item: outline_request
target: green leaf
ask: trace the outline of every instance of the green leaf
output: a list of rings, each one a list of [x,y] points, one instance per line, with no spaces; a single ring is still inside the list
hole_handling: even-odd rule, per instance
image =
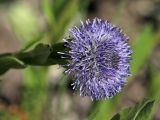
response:
[[[0,70],[0,75],[4,73],[11,68],[24,68],[27,66],[25,65],[42,66],[46,66],[50,65],[59,64],[61,65],[66,64],[66,60],[68,59],[62,59],[60,54],[56,53],[59,52],[63,52],[67,49],[65,47],[64,49],[63,43],[58,43],[52,46],[51,46],[44,44],[38,44],[33,50],[26,52],[11,53],[3,54],[0,55],[0,65],[1,63]]]
[[[25,68],[26,66],[24,62],[9,54],[6,54],[2,56],[1,54],[0,59],[0,75],[4,73],[11,68],[15,68],[20,69],[21,68]]]
[[[145,98],[142,102],[138,103],[133,107],[129,108],[127,108],[116,114],[111,120],[149,120],[150,118],[150,116],[154,102],[153,100],[146,99]]]
[[[64,43],[58,43],[51,46],[43,44],[39,44],[32,50],[28,52],[25,52],[21,53],[21,52],[15,55],[16,57],[17,55],[17,58],[21,60],[25,63],[29,65],[44,66],[58,64],[62,65],[66,63],[66,59],[62,59],[60,54],[56,53],[59,52],[64,52],[66,49],[63,44]]]
[[[17,56],[17,58],[23,61],[27,64],[32,65],[44,65],[42,64],[46,63],[47,60],[52,51],[51,47],[48,45],[42,44],[38,44],[34,49],[28,52],[20,53],[19,53],[14,56]]]

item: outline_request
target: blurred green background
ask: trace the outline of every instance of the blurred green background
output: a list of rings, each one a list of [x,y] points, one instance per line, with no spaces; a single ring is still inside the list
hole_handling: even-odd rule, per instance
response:
[[[111,22],[121,27],[126,34],[130,37],[130,43],[133,52],[131,66],[131,76],[128,80],[128,82],[121,92],[111,99],[108,100],[92,101],[87,97],[80,97],[78,91],[73,91],[70,85],[72,81],[69,77],[63,74],[64,69],[56,65],[45,67],[35,66],[37,67],[29,66],[22,70],[11,69],[0,77],[0,120],[109,120],[118,112],[124,108],[135,105],[135,103],[142,101],[145,98],[156,99],[154,107],[153,105],[152,113],[149,119],[156,120],[160,120],[160,102],[159,104],[160,96],[160,0],[0,0],[0,53],[20,51],[27,51],[31,49],[39,43],[52,44],[62,41],[63,38],[68,36],[68,29],[73,26],[78,25],[80,20],[84,20],[97,17]]]

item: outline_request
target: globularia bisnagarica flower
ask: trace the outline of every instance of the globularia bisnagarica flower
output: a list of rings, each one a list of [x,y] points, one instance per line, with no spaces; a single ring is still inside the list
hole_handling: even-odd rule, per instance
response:
[[[73,77],[75,80],[73,84],[73,88],[80,88],[80,96],[88,96],[92,99],[96,99],[109,98],[113,96],[120,91],[123,86],[126,82],[126,78],[129,74],[130,65],[131,53],[130,47],[127,42],[129,38],[121,32],[123,31],[118,27],[110,23],[111,22],[100,20],[102,19],[94,18],[96,19],[86,21],[81,23],[80,27],[73,27],[70,31],[70,40],[65,39],[65,46],[69,48],[68,55],[70,56],[70,60],[66,71],[65,72]]]

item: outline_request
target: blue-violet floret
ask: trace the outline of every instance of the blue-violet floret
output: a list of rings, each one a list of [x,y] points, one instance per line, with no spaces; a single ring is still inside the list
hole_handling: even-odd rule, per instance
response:
[[[120,28],[112,24],[108,21],[104,21],[100,19],[96,18],[92,20],[87,20],[84,22],[81,21],[81,25],[78,27],[73,27],[70,31],[70,39],[64,39],[65,43],[65,46],[69,48],[69,50],[66,54],[70,56],[69,64],[67,65],[67,69],[64,73],[71,75],[75,80],[73,84],[73,88],[79,88],[81,96],[88,96],[92,99],[100,99],[113,97],[117,92],[119,92],[126,82],[126,78],[130,73],[130,67],[131,53],[130,47],[127,42],[128,42],[128,37],[124,34]]]

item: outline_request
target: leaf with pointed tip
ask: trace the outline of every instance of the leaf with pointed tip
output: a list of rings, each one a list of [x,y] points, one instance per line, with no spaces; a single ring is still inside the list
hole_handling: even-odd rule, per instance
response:
[[[138,103],[133,107],[129,108],[127,108],[116,114],[111,120],[149,120],[152,109],[154,102],[153,100],[146,99],[145,98],[142,102]]]
[[[62,59],[60,54],[56,53],[59,52],[64,52],[66,50],[63,45],[63,43],[58,43],[51,46],[44,44],[38,44],[33,50],[26,52],[11,53],[3,54],[0,55],[0,75],[4,73],[11,68],[24,68],[27,66],[25,65],[42,66],[46,66],[51,65],[58,64],[62,65],[66,63],[66,59]]]
[[[11,68],[18,68],[16,69],[25,68],[26,67],[25,63],[22,61],[13,56],[7,55],[6,53],[6,55],[2,57],[1,55],[0,64],[0,75],[4,73]]]
[[[34,49],[28,52],[25,52],[21,53],[21,52],[17,54],[16,53],[17,58],[23,61],[27,64],[32,65],[44,65],[42,64],[46,63],[47,60],[52,51],[51,47],[48,45],[42,44],[38,44]]]

